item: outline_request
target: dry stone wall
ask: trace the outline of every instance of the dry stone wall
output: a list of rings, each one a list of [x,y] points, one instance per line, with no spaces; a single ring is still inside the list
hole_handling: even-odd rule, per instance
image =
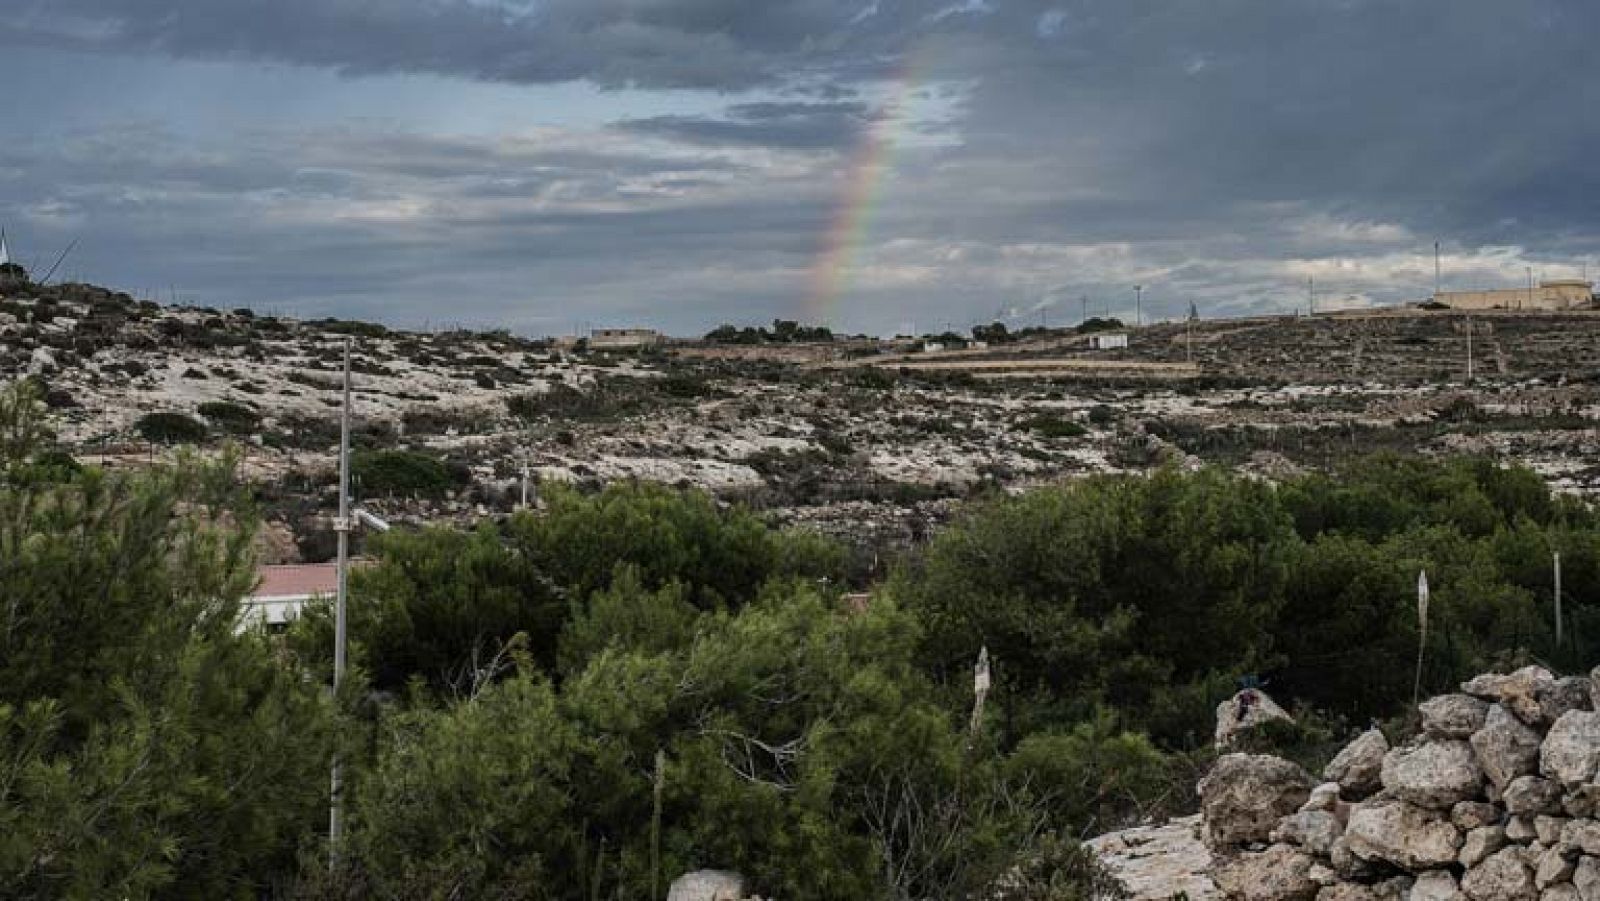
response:
[[[1334,757],[1319,782],[1295,764],[1267,755],[1230,754],[1199,785],[1203,817],[1200,835],[1212,854],[1210,874],[1222,896],[1244,901],[1600,901],[1600,668],[1588,677],[1559,678],[1536,666],[1505,674],[1487,674],[1462,684],[1458,693],[1434,698],[1420,706],[1422,733],[1395,748],[1376,729],[1363,734]]]

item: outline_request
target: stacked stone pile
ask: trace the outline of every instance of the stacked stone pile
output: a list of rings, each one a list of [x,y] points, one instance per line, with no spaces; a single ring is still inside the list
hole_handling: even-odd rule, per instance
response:
[[[1484,675],[1461,685],[1460,693],[1436,697],[1421,705],[1422,734],[1403,746],[1391,747],[1381,732],[1369,731],[1344,748],[1327,767],[1320,784],[1297,765],[1272,756],[1235,754],[1224,757],[1200,785],[1204,840],[1213,854],[1212,877],[1226,897],[1245,901],[1600,901],[1600,706],[1600,667],[1589,677],[1558,678],[1538,666],[1503,675]]]

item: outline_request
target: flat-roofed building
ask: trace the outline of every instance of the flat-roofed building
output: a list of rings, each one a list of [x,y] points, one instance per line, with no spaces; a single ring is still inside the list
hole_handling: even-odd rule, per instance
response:
[[[591,331],[588,345],[590,349],[636,349],[652,347],[660,343],[661,335],[653,329],[631,328],[627,329],[595,329]]]
[[[1568,310],[1588,308],[1593,304],[1593,283],[1583,280],[1543,280],[1535,287],[1479,291],[1463,291],[1441,292],[1434,297],[1435,301],[1456,310]]]

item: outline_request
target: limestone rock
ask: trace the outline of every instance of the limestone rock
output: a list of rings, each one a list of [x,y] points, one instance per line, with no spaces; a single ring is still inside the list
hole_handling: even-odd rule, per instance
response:
[[[1587,819],[1576,819],[1570,821],[1563,827],[1560,839],[1560,845],[1579,850],[1584,854],[1600,856],[1600,822]]]
[[[1477,763],[1472,747],[1466,741],[1442,740],[1415,746],[1395,748],[1384,756],[1381,768],[1381,783],[1388,794],[1414,804],[1435,809],[1447,809],[1462,801],[1470,800],[1478,795],[1483,781],[1483,773]]]
[[[1561,786],[1550,780],[1532,775],[1525,775],[1514,779],[1505,789],[1502,801],[1508,813],[1515,815],[1527,815],[1550,814],[1559,810],[1562,793]]]
[[[1576,887],[1569,883],[1562,883],[1547,888],[1540,895],[1540,901],[1582,901]]]
[[[1600,785],[1591,784],[1578,787],[1570,791],[1563,797],[1562,804],[1563,812],[1572,817],[1590,817],[1595,815],[1600,808]]]
[[[1137,827],[1091,839],[1087,844],[1099,860],[1130,892],[1130,901],[1166,901],[1179,895],[1192,901],[1215,901],[1220,894],[1210,875],[1212,856],[1198,837],[1200,817],[1196,815],[1172,820],[1164,824]]]
[[[1516,850],[1507,847],[1496,853],[1474,868],[1466,872],[1460,884],[1464,894],[1473,901],[1533,901],[1537,896],[1533,873]]]
[[[1328,858],[1333,841],[1343,834],[1343,826],[1333,813],[1325,811],[1302,811],[1283,818],[1271,833],[1270,840],[1274,842],[1283,842],[1298,846],[1319,858]]]
[[[713,870],[701,870],[684,874],[671,884],[667,901],[738,901],[745,896],[744,878],[736,872]]]
[[[1562,854],[1559,848],[1548,848],[1540,856],[1535,866],[1535,884],[1538,889],[1542,890],[1552,885],[1570,881],[1575,869],[1575,861]]]
[[[1497,704],[1491,706],[1487,714],[1485,725],[1469,739],[1482,769],[1493,785],[1503,790],[1515,777],[1534,773],[1540,757],[1540,737],[1536,732],[1510,713],[1506,708]]]
[[[1317,785],[1313,788],[1307,800],[1300,808],[1301,812],[1320,811],[1332,812],[1337,809],[1340,801],[1340,788],[1338,784],[1333,782],[1328,782]]]
[[[1475,697],[1498,702],[1526,724],[1536,725],[1542,722],[1543,712],[1539,699],[1541,695],[1553,690],[1556,680],[1550,672],[1542,667],[1528,666],[1506,675],[1496,674],[1481,675],[1461,685],[1462,692]]]
[[[1324,770],[1323,778],[1338,783],[1345,794],[1352,799],[1365,798],[1380,787],[1383,760],[1389,749],[1388,741],[1380,731],[1374,729],[1364,733],[1340,751]]]
[[[1273,721],[1293,722],[1292,717],[1267,695],[1258,689],[1246,689],[1219,704],[1216,710],[1215,745],[1220,749],[1232,747],[1237,735]]]
[[[1418,875],[1409,895],[1409,901],[1461,901],[1462,897],[1455,876],[1445,870],[1431,870]]]
[[[1342,836],[1332,843],[1328,854],[1329,861],[1334,870],[1342,877],[1349,880],[1365,880],[1371,876],[1373,869],[1372,865],[1356,855],[1350,848],[1347,839]]]
[[[1539,841],[1549,847],[1560,843],[1562,833],[1566,825],[1570,820],[1566,817],[1539,815],[1534,818],[1534,825]]]
[[[1465,801],[1457,804],[1452,809],[1452,821],[1460,830],[1466,831],[1486,826],[1498,825],[1501,819],[1501,812],[1495,805],[1484,802]]]
[[[1462,842],[1462,835],[1437,812],[1397,800],[1385,800],[1356,807],[1351,813],[1345,836],[1350,850],[1365,861],[1380,860],[1413,870],[1439,868],[1455,862]]]
[[[1458,861],[1463,867],[1469,869],[1476,866],[1488,857],[1501,849],[1506,843],[1505,831],[1502,826],[1497,825],[1477,828],[1468,832],[1459,852]]]
[[[1589,677],[1590,685],[1591,709],[1600,710],[1600,666],[1596,666],[1591,672]]]
[[[1314,862],[1311,857],[1289,846],[1279,844],[1260,852],[1246,852],[1227,859],[1213,870],[1213,879],[1226,897],[1235,901],[1308,901],[1317,895],[1319,887],[1309,876]]]
[[[1572,879],[1572,883],[1582,901],[1600,901],[1600,859],[1586,855],[1578,860]]]
[[[1575,676],[1558,679],[1551,688],[1539,693],[1538,698],[1540,702],[1543,722],[1553,723],[1566,713],[1572,711],[1588,711],[1593,709],[1591,694],[1591,683],[1588,678]]]
[[[1344,882],[1321,888],[1317,894],[1316,901],[1383,901],[1383,896],[1372,886],[1359,883]]]
[[[1505,835],[1507,840],[1514,843],[1525,844],[1537,840],[1537,832],[1532,818],[1525,816],[1513,816],[1508,818],[1505,827]]]
[[[1466,739],[1483,726],[1489,705],[1486,701],[1464,694],[1450,694],[1435,697],[1422,703],[1419,707],[1424,732],[1430,737],[1445,739]]]
[[[1600,765],[1600,713],[1572,710],[1562,715],[1551,728],[1540,751],[1540,771],[1570,789],[1593,780]]]
[[[1270,755],[1231,754],[1223,756],[1199,784],[1206,843],[1214,849],[1267,840],[1280,818],[1293,813],[1307,800],[1314,783],[1309,774],[1293,763]]]

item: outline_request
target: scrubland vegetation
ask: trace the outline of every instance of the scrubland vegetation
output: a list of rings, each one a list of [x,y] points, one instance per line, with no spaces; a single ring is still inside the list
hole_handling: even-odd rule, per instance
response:
[[[1489,667],[1534,656],[1559,668],[1590,660],[1600,639],[1600,524],[1589,506],[1552,495],[1533,473],[1484,461],[1376,457],[1272,484],[1215,470],[1095,477],[969,503],[948,527],[902,558],[864,606],[840,597],[847,549],[809,532],[776,530],[755,514],[694,492],[636,483],[548,492],[546,509],[471,528],[405,529],[370,542],[375,563],[354,573],[351,613],[353,675],[341,697],[330,697],[331,611],[314,608],[286,633],[234,632],[238,603],[251,586],[254,504],[226,459],[123,475],[75,465],[54,450],[36,393],[17,386],[0,406],[0,896],[24,898],[662,898],[672,877],[699,866],[740,869],[762,894],[782,898],[1081,898],[1098,876],[1075,841],[1149,813],[1186,809],[1195,773],[1208,762],[1212,711],[1244,674],[1258,674],[1300,721],[1270,737],[1283,752],[1311,759],[1371,719],[1406,715],[1417,639],[1413,583],[1424,567],[1435,590],[1423,693]],[[327,872],[328,763],[337,748],[346,763],[348,829],[340,868]],[[1550,552],[1563,554],[1567,643],[1554,644]],[[986,646],[996,682],[973,727],[972,664]],[[442,474],[395,459],[368,471],[431,484]]]

